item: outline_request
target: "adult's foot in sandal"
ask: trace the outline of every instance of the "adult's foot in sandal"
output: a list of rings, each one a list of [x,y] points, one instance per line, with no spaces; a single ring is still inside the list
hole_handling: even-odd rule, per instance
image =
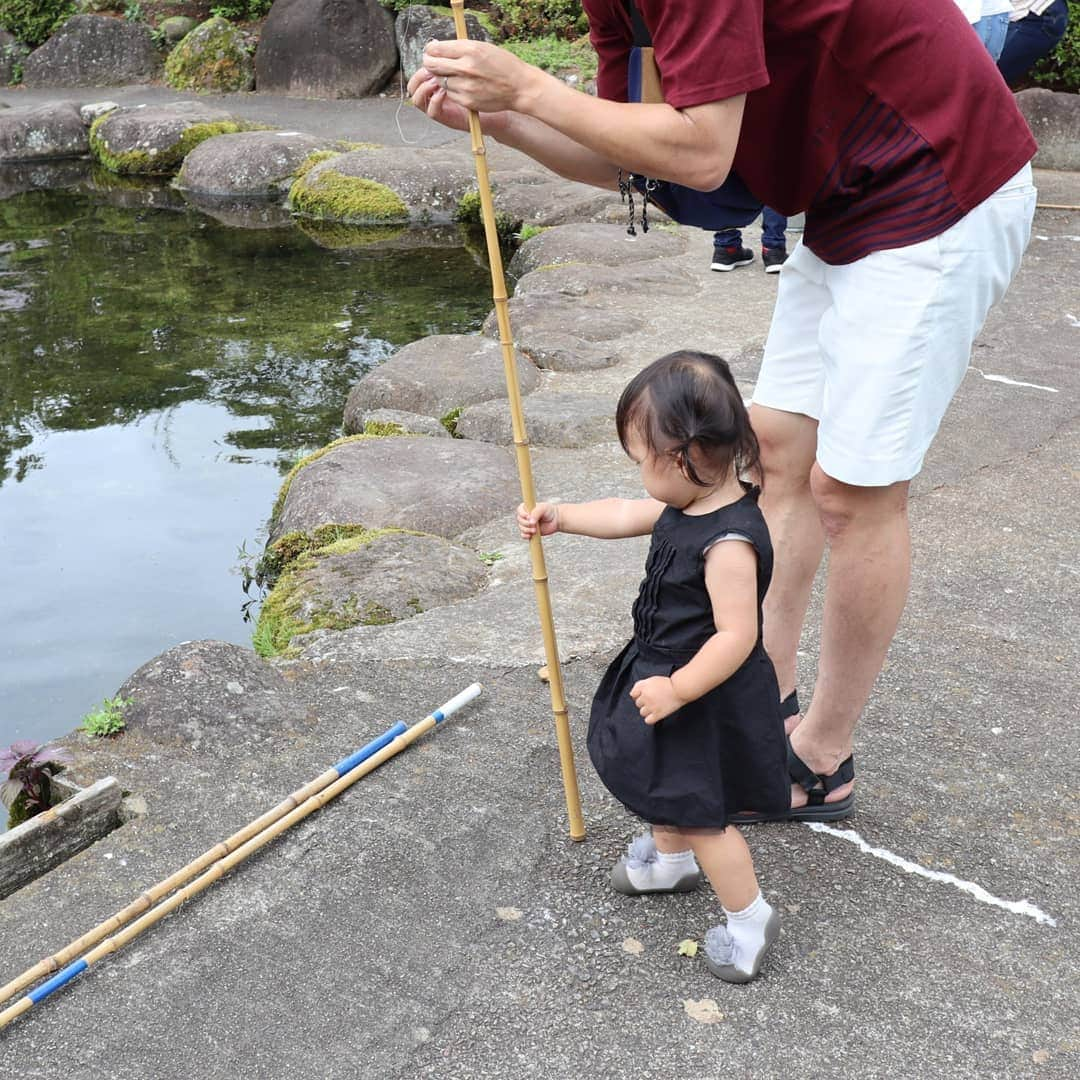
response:
[[[851,755],[842,756],[828,766],[834,768],[831,773],[821,774],[814,771],[811,764],[803,760],[792,747],[792,735],[802,722],[796,690],[781,700],[780,712],[784,722],[788,745],[788,766],[793,782],[788,812],[766,814],[756,811],[747,811],[734,815],[732,819],[735,823],[748,824],[761,822],[790,820],[821,821],[840,820],[851,815],[854,803],[854,763]]]
[[[811,747],[802,747],[802,733],[796,730],[788,738],[788,768],[793,781],[788,819],[818,821],[838,820],[851,815],[854,802],[854,764],[852,755],[846,748],[821,756]]]

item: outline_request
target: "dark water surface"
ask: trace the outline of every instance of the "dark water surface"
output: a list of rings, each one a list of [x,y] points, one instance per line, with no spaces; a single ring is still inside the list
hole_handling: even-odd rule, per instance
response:
[[[345,397],[358,377],[400,345],[429,333],[475,331],[491,306],[489,276],[453,235],[420,232],[362,245],[361,236],[337,231],[327,242],[360,246],[326,248],[295,227],[240,231],[191,210],[123,210],[94,195],[35,192],[0,201],[0,673],[0,746],[22,737],[41,741],[67,732],[141,664],[180,641],[210,637],[250,645],[250,626],[243,621],[238,549],[258,552],[280,478],[298,455],[338,437]]]

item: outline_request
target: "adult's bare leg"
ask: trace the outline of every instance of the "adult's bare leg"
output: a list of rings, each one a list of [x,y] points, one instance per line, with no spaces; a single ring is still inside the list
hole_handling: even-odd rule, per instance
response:
[[[797,651],[815,576],[822,557],[825,534],[811,488],[811,471],[815,464],[818,422],[807,416],[753,404],[749,412],[761,448],[763,481],[760,505],[767,522],[774,549],[773,578],[764,602],[764,644],[776,670],[782,699],[796,688]]]
[[[881,668],[905,604],[910,580],[910,543],[907,507],[909,483],[902,482],[883,487],[855,487],[828,477],[816,463],[811,470],[811,489],[830,552],[822,626],[818,673],[812,703],[802,723],[791,734],[792,749],[815,773],[831,775],[851,751],[852,734]],[[852,784],[846,784],[828,795],[826,802],[841,800],[851,792]],[[803,806],[808,799],[802,788],[794,786],[791,806]]]

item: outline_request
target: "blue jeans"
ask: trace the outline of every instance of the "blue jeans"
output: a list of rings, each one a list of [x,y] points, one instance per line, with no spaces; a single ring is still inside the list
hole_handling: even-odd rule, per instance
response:
[[[785,231],[788,219],[766,205],[762,211],[762,247],[769,249],[786,249]],[[720,247],[739,246],[742,242],[741,230],[734,228],[727,228],[714,233],[714,245]]]
[[[998,62],[998,68],[1009,85],[1017,82],[1031,70],[1035,63],[1053,51],[1065,33],[1068,21],[1068,11],[1066,0],[1057,0],[1041,15],[1031,14],[1009,25],[1004,48]]]
[[[1009,26],[1009,12],[1004,12],[998,14],[982,17],[972,25],[993,60],[997,63],[1004,47]]]

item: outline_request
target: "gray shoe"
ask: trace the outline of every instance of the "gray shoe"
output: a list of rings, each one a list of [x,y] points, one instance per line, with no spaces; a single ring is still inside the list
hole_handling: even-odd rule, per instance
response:
[[[628,869],[647,871],[656,867],[658,863],[658,854],[651,834],[645,834],[636,838],[628,847],[628,854],[620,858],[611,870],[611,885],[617,891],[626,895],[642,895],[650,893],[673,893],[693,891],[701,881],[701,871],[697,867],[681,876],[675,882],[652,887],[635,885],[628,875]]]
[[[780,935],[780,916],[774,909],[766,924],[763,945],[754,959],[751,971],[747,973],[734,965],[734,942],[726,926],[722,925],[713,928],[708,931],[705,938],[705,963],[711,973],[725,982],[740,984],[745,984],[756,978],[764,958]]]

